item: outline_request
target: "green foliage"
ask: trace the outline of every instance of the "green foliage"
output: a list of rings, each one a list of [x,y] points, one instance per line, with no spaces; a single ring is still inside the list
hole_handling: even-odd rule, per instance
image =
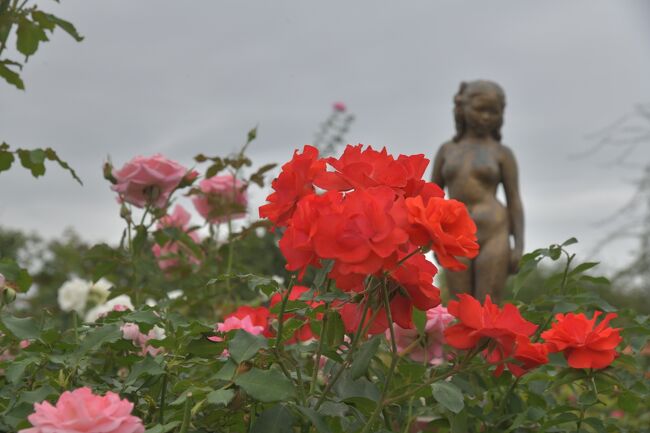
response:
[[[7,143],[0,144],[0,172],[5,171],[10,169],[15,159],[14,155],[18,155],[20,162],[23,167],[31,172],[32,176],[37,178],[44,175],[46,171],[45,160],[56,162],[62,168],[69,172],[74,179],[82,186],[83,183],[74,170],[70,167],[68,163],[62,160],[53,149],[49,148],[43,149],[38,148],[33,150],[19,149],[12,151]]]
[[[36,4],[31,4],[27,1],[22,2],[3,0],[0,4],[0,57],[6,48],[11,33],[15,30],[16,48],[19,53],[25,56],[25,62],[37,51],[41,43],[49,41],[48,33],[52,34],[57,27],[67,33],[79,43],[84,38],[79,34],[73,24],[52,14],[40,10]],[[24,89],[24,84],[18,71],[22,70],[23,64],[17,61],[6,58],[0,58],[0,77],[4,78],[6,82],[22,90]]]

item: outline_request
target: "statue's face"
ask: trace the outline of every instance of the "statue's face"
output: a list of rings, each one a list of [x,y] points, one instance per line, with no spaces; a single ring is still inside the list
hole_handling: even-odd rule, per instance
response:
[[[485,136],[489,135],[502,124],[503,109],[501,101],[496,92],[483,92],[472,95],[468,98],[464,105],[464,109],[467,128],[480,136]]]

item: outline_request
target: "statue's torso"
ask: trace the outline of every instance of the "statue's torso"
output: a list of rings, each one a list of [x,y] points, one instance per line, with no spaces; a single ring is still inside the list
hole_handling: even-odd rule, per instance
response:
[[[508,217],[506,209],[502,203],[497,200],[496,195],[497,189],[502,180],[500,163],[503,146],[499,143],[493,140],[482,142],[463,140],[456,143],[449,143],[445,145],[444,165],[442,169],[442,175],[449,193],[449,197],[463,202],[467,207],[470,214],[477,225],[479,243],[490,237],[495,231],[508,230]]]

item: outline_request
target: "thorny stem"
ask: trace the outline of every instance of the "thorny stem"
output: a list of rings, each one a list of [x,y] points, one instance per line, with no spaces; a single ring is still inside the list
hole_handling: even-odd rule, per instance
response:
[[[562,279],[560,287],[560,291],[563,295],[565,293],[568,275],[571,263],[575,255],[570,255],[563,250],[566,256],[567,256],[567,260]],[[540,338],[543,331],[547,328],[551,321],[554,316],[552,312],[551,312],[543,324],[537,330],[534,336],[531,340],[531,342],[537,342]]]
[[[321,325],[321,329],[317,351],[316,356],[314,360],[314,364],[310,386],[309,394],[313,394],[315,390],[316,383],[320,366],[320,362],[322,354],[322,350],[324,345],[324,341],[328,322],[328,316],[329,316],[327,312],[329,309],[330,304],[326,302],[325,307],[326,312],[323,316],[323,319]]]
[[[362,314],[359,324],[349,350],[347,354],[346,359],[333,378],[329,382],[315,405],[315,410],[318,410],[324,401],[328,393],[340,377],[345,369],[351,364],[352,356],[358,345],[363,329],[365,328],[364,323],[370,306],[370,302],[366,302]]]
[[[391,363],[387,374],[385,378],[381,396],[379,401],[374,411],[368,420],[361,433],[366,433],[370,431],[374,422],[386,405],[386,397],[388,393],[389,386],[396,367],[400,358],[398,354],[394,330],[394,325],[390,308],[390,300],[386,280],[384,280],[384,284],[382,286],[384,308],[386,313],[391,339]]]

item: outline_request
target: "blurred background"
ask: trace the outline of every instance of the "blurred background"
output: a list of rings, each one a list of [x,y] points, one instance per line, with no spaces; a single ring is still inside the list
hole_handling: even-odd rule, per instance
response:
[[[86,39],[79,44],[58,29],[26,64],[22,74],[26,91],[0,84],[0,139],[15,148],[53,147],[77,172],[85,184],[82,188],[65,172],[50,164],[45,178],[37,180],[20,167],[0,174],[0,227],[54,239],[71,226],[82,241],[117,243],[123,229],[114,195],[100,170],[107,157],[118,167],[136,155],[160,153],[191,167],[195,153],[225,156],[239,150],[250,128],[258,126],[258,137],[247,152],[256,166],[289,159],[294,149],[313,141],[335,102],[342,102],[354,120],[344,137],[346,142],[386,146],[392,154],[424,153],[430,157],[454,134],[453,99],[461,80],[488,79],[503,85],[507,98],[503,142],[512,148],[518,161],[526,221],[526,251],[575,237],[581,242],[574,248],[581,260],[602,260],[601,271],[612,275],[635,266],[641,270],[627,284],[648,291],[650,214],[650,104],[650,3],[642,1],[441,1],[394,2],[369,0],[350,2],[335,0],[318,3],[280,0],[237,2],[199,0],[191,1],[64,0],[60,3],[38,2],[44,9],[72,22]],[[250,222],[269,190],[251,190]]]

